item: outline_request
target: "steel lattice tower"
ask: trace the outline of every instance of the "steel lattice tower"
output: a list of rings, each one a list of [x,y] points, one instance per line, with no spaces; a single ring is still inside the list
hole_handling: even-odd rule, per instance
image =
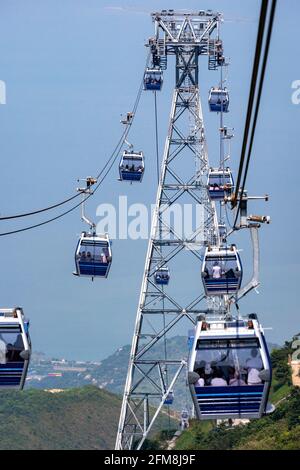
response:
[[[218,221],[215,206],[208,197],[207,182],[209,165],[199,88],[199,56],[204,55],[208,56],[209,70],[216,70],[223,60],[222,43],[219,38],[219,27],[222,15],[210,11],[186,14],[169,11],[151,14],[155,27],[155,37],[148,40],[154,64],[159,64],[162,69],[166,69],[168,56],[175,56],[176,70],[176,86],[173,94],[167,139],[165,145],[154,213],[138,307],[116,444],[116,449],[140,449],[162,408],[165,400],[180,375],[186,368],[187,350],[182,352],[182,360],[172,357],[172,352],[165,352],[164,358],[157,346],[165,340],[167,334],[184,320],[195,326],[198,315],[204,310],[200,303],[206,300],[205,296],[201,291],[201,279],[200,272],[204,248],[209,244],[219,244]],[[185,304],[172,292],[154,282],[154,273],[161,267],[165,266],[180,255],[188,256],[198,264],[199,274],[199,289],[191,300]],[[169,215],[173,205],[183,203],[187,198],[200,209],[201,219],[193,233],[177,233]],[[212,298],[208,307],[216,312],[222,308],[220,301]],[[176,278],[176,272],[171,275]],[[186,335],[187,329],[182,330]]]

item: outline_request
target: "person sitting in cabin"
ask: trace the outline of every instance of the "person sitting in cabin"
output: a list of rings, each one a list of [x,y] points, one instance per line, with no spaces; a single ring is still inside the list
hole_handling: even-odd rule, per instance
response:
[[[129,166],[130,165],[126,164],[125,169],[126,172],[130,171],[129,170]]]
[[[84,251],[81,253],[80,254],[81,261],[85,261],[86,257],[86,252]]]
[[[134,172],[135,170],[135,166],[133,163],[130,168],[130,171]]]
[[[20,357],[18,357],[18,353],[15,349],[13,345],[14,344],[8,343],[7,342],[6,349],[7,347],[6,358],[7,363],[12,362],[19,361],[20,359]]]
[[[226,279],[231,279],[236,277],[234,270],[232,268],[228,270],[225,274]]]
[[[236,273],[234,273],[236,278],[240,277],[241,276],[241,272],[238,267],[236,267],[235,272]]]
[[[108,263],[112,261],[112,256],[110,256],[109,250],[108,248],[104,248],[103,251],[106,257],[106,262]]]
[[[256,349],[252,349],[251,352],[251,357],[246,360],[246,367],[248,371],[248,375],[247,380],[248,385],[258,385],[262,383],[262,381],[259,375],[261,370],[263,369],[263,364],[261,359],[259,356],[259,351]]]
[[[213,267],[212,270],[212,275],[213,279],[220,279],[222,277],[222,273],[221,266],[219,266],[218,262],[215,262]]]
[[[199,378],[197,382],[195,384],[196,387],[204,387],[205,385],[204,371],[202,367],[201,369],[197,369],[196,372],[199,376]]]
[[[213,377],[211,382],[211,386],[214,387],[223,387],[228,385],[225,379],[222,371],[220,368],[216,368],[216,369],[213,374]]]
[[[206,386],[210,386],[212,381],[213,375],[214,370],[213,369],[210,363],[206,363],[204,370],[204,376],[205,384]]]
[[[107,264],[108,260],[107,262],[107,257],[105,252],[104,251],[103,249],[100,256],[100,262],[104,264]]]
[[[204,269],[203,276],[204,278],[208,278],[209,276],[209,271],[206,265]]]
[[[143,167],[141,165],[139,166],[137,171],[141,173],[142,171],[143,173]]]
[[[259,350],[255,348],[254,347],[251,351],[251,357],[246,360],[246,366],[248,369],[251,368],[261,369],[263,368],[263,364],[261,359],[259,355]]]
[[[248,385],[249,385],[253,386],[262,384],[262,381],[260,377],[260,372],[258,369],[254,368],[250,368],[248,372],[248,375],[247,379]]]
[[[240,372],[234,369],[232,373],[230,375],[229,385],[232,386],[245,386],[246,384],[246,383],[241,377],[241,376]]]

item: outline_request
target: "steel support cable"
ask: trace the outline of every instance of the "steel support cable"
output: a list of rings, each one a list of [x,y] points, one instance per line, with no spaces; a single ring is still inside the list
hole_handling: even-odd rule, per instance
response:
[[[37,210],[21,214],[19,214],[11,216],[4,217],[0,217],[0,221],[6,220],[10,220],[20,218],[24,218],[24,217],[36,215],[47,211],[52,210],[68,203],[80,196],[80,192],[76,194],[63,201],[53,205]],[[122,135],[117,144],[112,154],[105,165],[97,176],[97,180],[105,170],[115,155],[118,150],[119,152],[119,147],[123,144],[124,140],[124,136],[128,135],[127,134],[125,129]],[[74,206],[77,207],[79,206]]]
[[[268,0],[262,0],[259,24],[257,38],[255,55],[253,67],[251,83],[248,104],[246,120],[245,124],[244,135],[241,154],[239,167],[235,193],[232,203],[232,208],[236,207],[244,166],[245,159],[248,140],[250,129],[252,113],[255,97],[256,86],[261,56],[264,34],[267,16],[268,6]]]
[[[269,25],[268,29],[265,49],[260,80],[257,98],[256,108],[254,114],[252,130],[250,140],[248,151],[246,164],[241,191],[241,195],[244,193],[249,167],[253,146],[258,117],[260,107],[261,99],[266,71],[271,41],[276,9],[277,4],[277,0],[272,0],[272,4],[271,8]],[[240,200],[239,209],[242,202]],[[237,219],[235,223],[236,226]]]
[[[23,218],[29,216],[36,215],[47,211],[52,210],[66,204],[66,203],[70,202],[79,196],[80,196],[80,193],[78,193],[63,201],[53,205],[37,210],[21,214],[13,215],[15,216],[0,217],[0,221],[6,220],[10,220],[19,218]],[[124,139],[125,131],[124,131],[120,139],[111,156],[105,165],[97,176],[97,180],[105,170],[109,164],[111,160],[115,155],[116,151],[119,150],[120,145],[123,144]]]
[[[54,217],[40,223],[35,224],[24,228],[6,232],[0,233],[0,237],[16,234],[34,229],[45,225],[55,221],[69,214],[79,207],[80,207],[82,203],[87,201],[95,192],[103,182],[111,170],[118,156],[117,152],[114,159],[111,163],[108,169],[105,174],[102,178],[97,184],[93,193],[87,195],[84,199],[74,206],[73,206],[68,210]],[[79,195],[83,193],[78,193],[78,195]],[[123,142],[122,140],[121,144],[121,146]]]
[[[103,182],[110,172],[117,159],[119,155],[119,152],[122,146],[130,131],[131,125],[126,127],[122,135],[110,158],[101,171],[97,176],[97,180],[102,174],[109,164],[109,166],[106,172],[98,182],[94,189],[93,193],[87,195],[85,199],[61,214],[42,222],[23,228],[6,232],[0,233],[0,237],[16,234],[34,229],[48,224],[60,219],[69,214],[79,207],[80,207],[82,203],[88,200],[97,190]],[[133,111],[134,115],[132,120],[132,122],[134,118],[139,104],[143,89],[143,78],[134,104]],[[150,55],[148,55],[145,70],[148,65]],[[80,195],[82,193],[77,193],[71,200]]]
[[[10,216],[0,217],[0,221],[22,218],[35,215],[49,211],[62,206],[70,202],[78,197],[81,193],[78,193],[58,203],[48,206],[44,208],[31,211]],[[119,151],[119,147],[121,146],[128,135],[129,134],[130,126],[127,126],[110,157],[102,169],[97,176],[98,180],[102,174],[115,156],[115,153]],[[133,122],[135,115],[141,96],[143,89],[143,79],[139,88],[136,100],[135,101],[133,109],[133,115],[132,122]],[[144,71],[144,73],[148,65],[150,55],[148,55]],[[52,218],[54,219],[49,219],[49,221],[56,220],[56,218]],[[64,214],[70,213],[67,210]],[[79,206],[76,204],[75,208]],[[37,223],[36,226],[40,226]],[[30,228],[26,228],[27,231]],[[50,223],[46,221],[45,223]]]
[[[0,221],[22,218],[29,216],[31,216],[48,211],[57,208],[70,202],[79,196],[79,194],[76,194],[60,202],[44,208],[25,213],[17,214],[12,216],[0,217]]]
[[[93,193],[87,195],[84,199],[84,200],[74,206],[68,210],[52,218],[37,224],[32,225],[24,228],[11,231],[2,233],[0,233],[0,237],[16,234],[34,229],[45,225],[53,222],[60,219],[74,211],[76,209],[80,207],[82,203],[87,201],[95,192],[103,182],[111,170],[118,156],[117,152],[116,155],[114,159],[111,163],[108,169],[105,174],[102,178],[97,184]],[[77,193],[80,194],[82,193]]]

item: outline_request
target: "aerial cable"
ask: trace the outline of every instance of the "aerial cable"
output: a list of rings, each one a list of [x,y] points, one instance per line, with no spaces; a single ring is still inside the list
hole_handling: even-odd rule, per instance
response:
[[[111,170],[114,164],[116,159],[118,156],[118,154],[116,154],[115,158],[112,162],[106,173],[98,183],[95,188],[95,189],[92,193],[88,194],[84,200],[72,207],[68,210],[52,218],[37,224],[32,225],[24,228],[11,231],[2,233],[0,233],[0,237],[16,234],[23,232],[24,232],[38,228],[53,222],[62,218],[69,214],[79,207],[92,196],[99,187],[103,182]],[[81,192],[77,194],[80,196]]]
[[[73,211],[77,208],[81,206],[82,202],[81,200],[81,202],[71,208],[63,213],[58,215],[58,216],[52,218],[40,223],[33,225],[20,229],[3,233],[0,233],[0,237],[11,235],[27,231],[43,226],[59,219],[65,216]]]
[[[264,35],[265,28],[267,16],[268,4],[268,0],[262,0],[259,24],[257,38],[255,56],[253,67],[248,106],[243,141],[239,167],[235,193],[232,201],[232,205],[234,208],[237,204],[238,195],[242,177],[249,134],[255,95],[256,86],[259,69],[261,55]]]
[[[263,61],[261,78],[260,80],[258,94],[256,107],[254,117],[252,131],[250,141],[245,170],[243,181],[242,189],[241,193],[243,194],[245,188],[246,182],[252,150],[257,123],[260,106],[261,98],[263,89],[264,81],[268,59],[269,52],[275,15],[276,10],[277,0],[273,0],[271,9],[270,20],[267,37],[265,51]]]
[[[52,218],[37,224],[32,225],[24,228],[11,231],[2,233],[0,233],[0,237],[16,234],[38,228],[45,225],[64,217],[72,212],[76,209],[78,208],[93,195],[103,182],[111,170],[118,156],[117,152],[116,155],[114,159],[111,163],[108,169],[105,174],[97,184],[93,193],[88,194],[84,199],[77,204],[72,207],[68,210]],[[78,195],[82,194],[83,193],[79,192]]]
[[[126,127],[114,150],[112,154],[101,171],[97,176],[97,181],[100,177],[100,179],[94,189],[93,193],[87,195],[87,196],[84,200],[77,204],[73,206],[68,210],[56,216],[42,222],[19,229],[6,232],[0,233],[0,237],[5,236],[16,234],[35,229],[37,228],[53,222],[62,218],[69,214],[79,207],[94,194],[107,177],[114,165],[119,155],[119,152],[123,144],[129,133],[131,125]],[[75,195],[61,203],[56,204],[47,208],[38,210],[28,214],[32,215],[47,211],[48,210],[53,209],[73,200],[81,194],[81,191]],[[133,110],[133,120],[135,116],[140,100],[143,89],[143,80],[140,86],[138,92],[134,105]],[[25,214],[20,214],[16,216],[10,216],[6,218],[0,218],[0,220],[11,219],[18,218],[27,216]],[[149,59],[148,55],[147,60],[146,69]],[[103,174],[106,169],[105,175]]]
[[[79,196],[79,194],[78,193],[63,201],[48,207],[41,209],[21,214],[13,215],[15,216],[0,217],[0,221],[21,218],[34,215],[51,210],[52,210],[70,202]]]
[[[244,194],[249,167],[251,157],[252,153],[253,145],[257,124],[258,117],[260,106],[266,71],[270,47],[272,35],[277,4],[277,0],[272,0],[272,4],[271,8],[268,28],[265,47],[260,77],[258,89],[255,109],[250,139],[247,155],[246,163],[240,195],[242,196]],[[241,200],[240,200],[234,224],[235,229],[241,205]],[[239,191],[239,186],[237,186],[236,191]]]

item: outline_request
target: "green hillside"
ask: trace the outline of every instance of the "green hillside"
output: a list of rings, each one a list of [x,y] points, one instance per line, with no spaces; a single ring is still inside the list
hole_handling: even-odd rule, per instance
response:
[[[121,404],[121,398],[107,391],[91,386],[82,387],[55,393],[33,389],[20,392],[5,391],[0,393],[0,450],[71,450],[82,449],[95,450],[114,449]],[[159,429],[168,427],[169,419],[167,415],[161,415],[154,429],[155,433]]]
[[[80,389],[71,390],[56,394],[37,390],[31,390],[23,392],[13,392],[9,391],[0,393],[0,449],[108,449],[113,447],[115,438],[120,407],[120,399],[108,392],[90,386]]]

